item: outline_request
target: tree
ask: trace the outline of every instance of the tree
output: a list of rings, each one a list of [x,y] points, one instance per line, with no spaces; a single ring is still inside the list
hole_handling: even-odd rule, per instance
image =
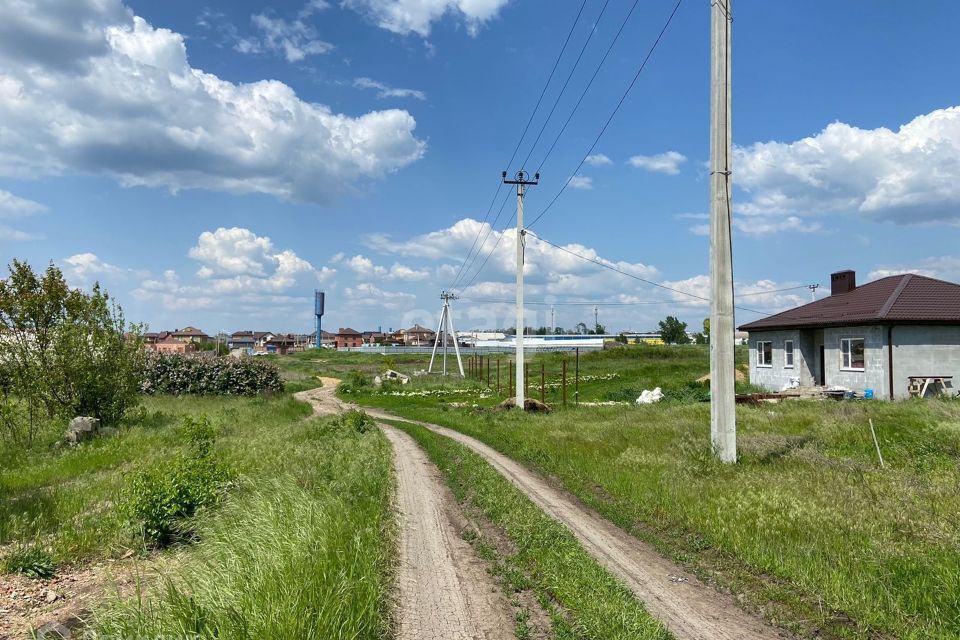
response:
[[[593,334],[597,335],[601,335],[606,334],[606,330],[605,326],[599,323],[597,323],[594,328]]]
[[[583,335],[588,334],[588,330],[586,324],[582,322],[575,325],[575,330],[577,334]]]
[[[90,294],[68,287],[60,270],[51,263],[41,278],[27,263],[15,260],[9,267],[10,276],[0,284],[0,434],[16,444],[31,445],[42,426],[54,419],[88,415],[108,422],[117,421],[138,398],[139,375],[143,354],[139,326],[128,335],[121,309],[96,284]]]
[[[668,316],[667,318],[659,322],[659,327],[662,340],[669,344],[688,344],[690,339],[686,332],[687,324],[679,320],[673,316]]]
[[[708,344],[708,338],[703,332],[699,332],[694,335],[694,340],[695,344],[700,345],[704,345]]]
[[[704,337],[706,342],[709,343],[710,333],[710,318],[705,318],[703,321],[703,330],[702,334]]]

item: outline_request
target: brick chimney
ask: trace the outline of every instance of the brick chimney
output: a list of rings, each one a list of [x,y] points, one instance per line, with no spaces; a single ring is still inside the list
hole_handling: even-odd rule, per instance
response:
[[[856,287],[856,275],[854,270],[845,270],[831,274],[831,295],[835,295],[847,293],[853,291]]]

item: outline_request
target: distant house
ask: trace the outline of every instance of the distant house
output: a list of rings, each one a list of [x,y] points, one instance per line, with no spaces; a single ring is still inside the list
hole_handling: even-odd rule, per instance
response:
[[[386,339],[386,335],[382,332],[378,331],[364,331],[362,334],[362,339],[364,344],[369,345],[373,345],[382,343]]]
[[[255,332],[247,330],[249,331],[237,331],[232,333],[229,337],[227,341],[228,346],[231,350],[236,349],[253,349],[255,345]]]
[[[340,328],[336,334],[335,345],[337,349],[348,348],[361,347],[363,343],[363,337],[361,333],[351,328]]]
[[[189,326],[182,329],[178,329],[169,333],[171,337],[182,342],[199,343],[211,342],[211,337],[202,331],[194,327]]]
[[[910,396],[909,386],[920,378],[938,378],[954,389],[960,381],[960,285],[919,275],[909,274],[886,277],[858,287],[854,270],[831,274],[831,295],[826,298],[743,325],[738,329],[749,332],[750,381],[775,391],[796,382],[803,386],[820,385],[839,386],[858,391],[873,389],[875,396],[893,399]]]
[[[402,330],[403,342],[404,346],[432,346],[435,339],[435,332],[418,324],[410,328]]]
[[[266,352],[284,355],[294,349],[296,342],[295,337],[291,334],[280,335],[278,334],[271,334],[271,336],[265,343]]]
[[[181,354],[192,353],[196,351],[196,343],[185,341],[169,336],[164,339],[145,345],[150,349],[159,353],[166,354]]]

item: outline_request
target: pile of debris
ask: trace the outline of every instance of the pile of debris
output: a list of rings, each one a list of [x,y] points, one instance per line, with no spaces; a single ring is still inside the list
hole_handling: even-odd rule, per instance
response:
[[[381,386],[384,381],[398,381],[402,384],[408,384],[410,380],[410,377],[391,369],[387,369],[383,374],[379,375],[374,378],[374,386]]]
[[[64,433],[63,442],[71,446],[75,446],[83,442],[91,439],[97,436],[110,436],[115,435],[119,431],[113,427],[102,427],[99,419],[91,417],[80,416],[72,419]]]
[[[525,398],[524,403],[524,407],[525,411],[534,412],[540,412],[547,413],[551,411],[550,407],[546,404],[535,399],[529,398]],[[497,409],[502,410],[507,410],[517,407],[516,398],[509,398],[497,405]]]

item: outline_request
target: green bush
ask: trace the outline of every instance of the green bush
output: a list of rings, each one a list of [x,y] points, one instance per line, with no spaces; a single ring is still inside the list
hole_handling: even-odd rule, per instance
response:
[[[343,393],[354,393],[370,385],[370,381],[362,371],[353,370],[338,387],[338,390]]]
[[[36,546],[23,546],[16,548],[5,556],[2,563],[3,573],[18,573],[36,579],[51,578],[55,573],[55,564],[51,554]]]
[[[276,366],[258,359],[170,354],[151,354],[145,359],[141,390],[144,394],[201,395],[253,395],[283,391],[283,382]]]
[[[357,432],[363,434],[375,427],[374,421],[362,410],[352,410],[340,415],[340,421],[341,425]]]
[[[179,456],[173,461],[140,472],[133,476],[127,489],[123,508],[127,516],[141,529],[146,540],[158,546],[164,546],[190,535],[189,521],[199,510],[216,504],[220,499],[229,476],[226,469],[212,454],[216,433],[206,416],[195,419],[186,417],[182,426],[183,434],[188,446],[188,452]]]

